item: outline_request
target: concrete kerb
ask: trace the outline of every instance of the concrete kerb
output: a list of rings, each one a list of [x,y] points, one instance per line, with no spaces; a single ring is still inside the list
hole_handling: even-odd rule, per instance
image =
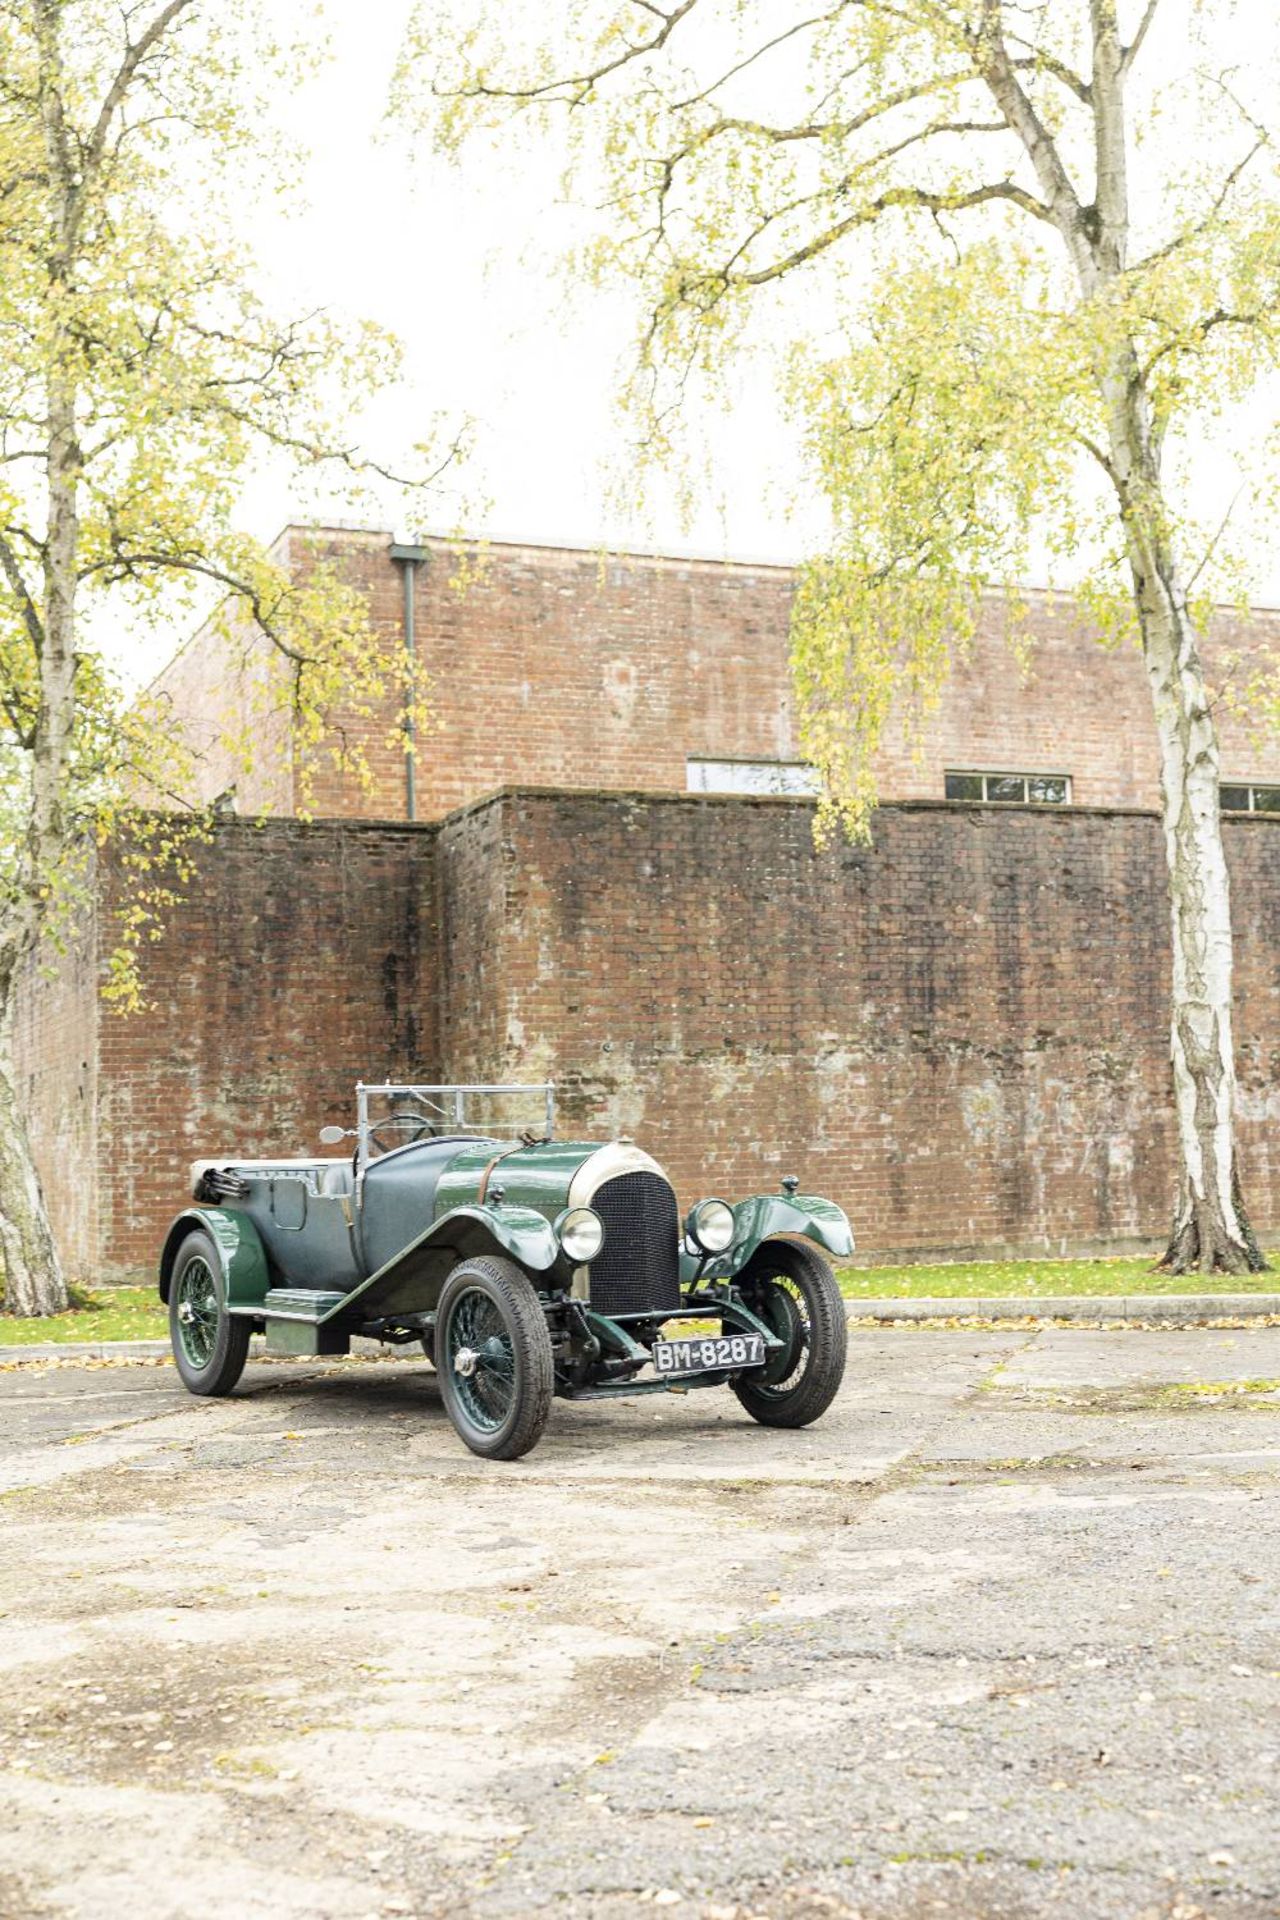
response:
[[[99,1360],[107,1359],[128,1360],[147,1359],[168,1354],[170,1350],[168,1341],[139,1340],[133,1341],[67,1342],[24,1345],[0,1345],[0,1368],[23,1362],[47,1361],[67,1358]]]
[[[850,1323],[923,1324],[942,1321],[987,1322],[1005,1321],[1086,1324],[1199,1325],[1223,1322],[1280,1322],[1280,1293],[1223,1293],[1209,1294],[1112,1296],[1021,1296],[993,1297],[870,1298],[848,1301]],[[61,1360],[129,1361],[167,1357],[170,1349],[167,1339],[0,1346],[0,1368],[22,1363]],[[388,1349],[378,1342],[356,1338],[352,1344],[353,1357],[419,1359],[417,1347]]]
[[[26,1361],[48,1362],[69,1359],[124,1362],[168,1358],[172,1352],[168,1339],[153,1340],[46,1343],[18,1346],[0,1345],[0,1369]],[[352,1341],[351,1358],[423,1359],[422,1351],[417,1345],[390,1347],[379,1341],[355,1336]],[[274,1361],[291,1364],[306,1359],[314,1365],[316,1356],[267,1354],[259,1338],[254,1338],[249,1355],[255,1362]],[[320,1356],[327,1365],[338,1356]]]
[[[851,1319],[859,1321],[925,1323],[946,1320],[1029,1320],[1086,1323],[1199,1324],[1221,1320],[1269,1320],[1280,1315],[1280,1293],[1215,1293],[1211,1294],[1105,1296],[1050,1296],[874,1298],[848,1302]]]

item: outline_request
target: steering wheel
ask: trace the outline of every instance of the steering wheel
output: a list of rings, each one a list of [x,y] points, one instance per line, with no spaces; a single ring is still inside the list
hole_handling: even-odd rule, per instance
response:
[[[434,1118],[425,1114],[402,1110],[382,1117],[368,1126],[366,1135],[382,1152],[390,1151],[395,1146],[415,1143],[430,1136]],[[378,1138],[383,1128],[395,1128],[400,1137],[389,1143]]]

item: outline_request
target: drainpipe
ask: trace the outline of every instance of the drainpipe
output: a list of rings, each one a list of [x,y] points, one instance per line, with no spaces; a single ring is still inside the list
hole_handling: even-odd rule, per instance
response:
[[[429,561],[430,550],[423,546],[392,543],[389,550],[391,560],[402,565],[403,579],[403,617],[405,650],[411,673],[416,663],[415,607],[415,581],[418,568]],[[405,801],[407,821],[417,820],[416,793],[416,729],[412,694],[408,703],[405,726],[407,744]]]

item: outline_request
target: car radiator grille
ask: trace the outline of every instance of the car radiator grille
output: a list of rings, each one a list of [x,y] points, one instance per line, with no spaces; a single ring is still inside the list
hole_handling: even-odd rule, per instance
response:
[[[590,1297],[593,1308],[607,1315],[666,1314],[679,1310],[680,1302],[677,1204],[672,1188],[664,1178],[647,1170],[616,1175],[598,1188],[590,1203],[604,1222],[605,1234],[602,1250],[590,1266]]]

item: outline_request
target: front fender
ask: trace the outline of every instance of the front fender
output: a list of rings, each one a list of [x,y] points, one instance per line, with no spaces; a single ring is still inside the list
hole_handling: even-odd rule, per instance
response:
[[[543,1215],[530,1208],[502,1205],[463,1205],[442,1216],[419,1244],[456,1246],[466,1254],[484,1250],[474,1243],[476,1234],[483,1240],[497,1243],[519,1266],[541,1272],[551,1269],[560,1249],[551,1225]]]
[[[265,1252],[257,1229],[247,1216],[229,1210],[209,1207],[191,1207],[179,1214],[168,1231],[160,1259],[158,1283],[160,1297],[167,1305],[174,1261],[182,1240],[193,1230],[202,1229],[210,1236],[218,1253],[224,1286],[224,1296],[228,1306],[249,1306],[261,1304],[270,1283]]]
[[[855,1240],[847,1217],[837,1204],[818,1196],[761,1195],[744,1200],[734,1207],[735,1237],[725,1253],[708,1258],[700,1267],[697,1257],[682,1253],[682,1277],[691,1280],[696,1274],[700,1282],[731,1277],[741,1270],[764,1241],[780,1235],[806,1236],[838,1258],[852,1254]]]
[[[543,1273],[555,1264],[560,1247],[546,1217],[528,1207],[466,1204],[449,1210],[330,1310],[327,1320],[350,1313],[356,1307],[368,1319],[401,1311],[433,1311],[444,1279],[459,1259],[500,1251],[528,1272]]]

